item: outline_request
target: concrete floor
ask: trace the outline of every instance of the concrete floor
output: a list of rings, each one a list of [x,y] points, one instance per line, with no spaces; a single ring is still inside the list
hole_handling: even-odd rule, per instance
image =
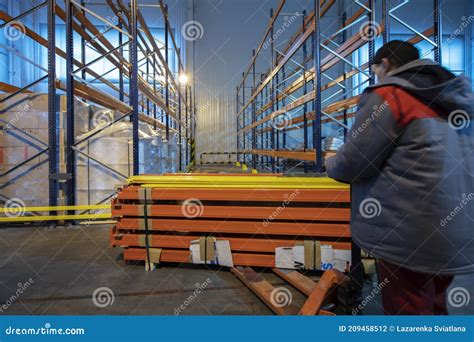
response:
[[[8,303],[0,307],[0,315],[147,315],[172,315],[178,313],[182,315],[270,315],[271,311],[226,269],[214,269],[184,265],[165,265],[153,272],[144,272],[144,265],[126,265],[120,258],[120,250],[108,248],[108,228],[104,226],[93,226],[89,227],[59,228],[0,228],[0,304]],[[99,307],[92,300],[94,291],[105,286],[113,292],[114,300],[109,306]],[[376,297],[364,308],[364,314],[381,314],[380,298]],[[457,309],[451,308],[451,314],[474,314],[474,299],[466,306]],[[474,277],[457,277],[453,286],[461,286],[472,289]],[[285,284],[271,272],[265,272],[264,277],[277,287]],[[298,306],[302,305],[306,297],[292,290],[293,303]],[[364,291],[366,295],[370,293],[372,285],[368,282]],[[205,289],[197,295],[196,289],[200,286]],[[34,281],[25,288],[30,278]]]

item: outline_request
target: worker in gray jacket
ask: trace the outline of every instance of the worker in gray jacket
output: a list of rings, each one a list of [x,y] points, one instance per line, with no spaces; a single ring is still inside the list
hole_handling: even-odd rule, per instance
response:
[[[382,295],[385,314],[447,314],[446,292],[455,275],[474,273],[474,128],[473,115],[474,97],[470,82],[464,77],[458,77],[431,60],[419,59],[419,50],[407,42],[391,41],[378,50],[373,61],[373,71],[378,79],[378,84],[368,87],[361,96],[354,123],[345,143],[335,155],[325,160],[328,177],[352,184],[351,230],[354,241],[363,249],[377,258],[379,281],[383,282]]]

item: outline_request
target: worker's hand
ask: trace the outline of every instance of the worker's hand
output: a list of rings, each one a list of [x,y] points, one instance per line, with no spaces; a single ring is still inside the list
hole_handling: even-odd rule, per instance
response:
[[[324,157],[326,161],[330,158],[336,156],[336,152],[331,151],[329,152],[325,152]]]

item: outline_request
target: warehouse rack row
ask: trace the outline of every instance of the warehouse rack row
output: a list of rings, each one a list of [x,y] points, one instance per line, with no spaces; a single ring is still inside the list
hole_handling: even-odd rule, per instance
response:
[[[19,169],[34,158],[44,155],[48,155],[49,171],[49,207],[58,206],[60,186],[64,182],[65,204],[70,207],[76,206],[77,161],[78,153],[92,162],[107,166],[78,148],[109,128],[122,122],[132,123],[133,162],[130,166],[133,175],[138,175],[140,155],[139,142],[139,124],[143,122],[164,133],[166,141],[173,134],[179,136],[179,169],[192,163],[194,131],[195,104],[191,86],[179,82],[179,76],[186,73],[183,57],[169,19],[168,7],[160,0],[155,7],[159,9],[164,28],[164,42],[156,40],[142,13],[138,0],[131,0],[127,5],[121,0],[107,0],[103,7],[110,15],[96,13],[82,0],[65,0],[63,7],[55,0],[47,0],[16,16],[0,11],[1,28],[9,26],[16,28],[38,45],[47,49],[47,68],[43,76],[27,85],[18,86],[4,82],[0,84],[1,91],[7,93],[0,101],[5,104],[21,94],[30,94],[33,87],[43,82],[48,83],[48,142],[42,151],[15,166],[4,175]],[[121,115],[78,139],[75,138],[75,97],[114,111]],[[66,171],[61,171],[59,164],[60,149],[58,145],[59,127],[59,106],[56,95],[65,92],[67,104],[65,139],[65,151]],[[45,9],[47,16],[47,38],[21,22],[25,17]],[[66,36],[66,50],[58,48],[57,23],[60,19],[65,24]],[[112,64],[113,68],[100,75],[94,70],[94,65],[105,61]],[[57,61],[58,57],[66,61],[66,79],[60,80]],[[118,33],[118,46],[107,39],[106,34],[109,30]],[[119,77],[118,85],[106,77],[117,70]],[[100,57],[87,59],[86,48],[93,49]],[[80,51],[74,51],[75,40],[80,38]],[[49,215],[57,215],[56,211],[51,211]],[[100,28],[92,22],[100,22]],[[22,60],[28,60],[27,56],[21,56]]]
[[[409,41],[415,44],[424,41],[431,44],[435,60],[441,63],[441,36],[440,5],[438,0],[433,0],[433,26],[422,32],[415,29],[397,15],[397,10],[410,7],[410,1],[406,0],[394,5],[388,0],[377,1],[377,8],[374,0],[349,2],[349,7],[343,10],[337,8],[335,0],[314,0],[314,10],[310,13],[285,13],[287,2],[282,0],[276,10],[271,10],[269,23],[261,43],[253,53],[250,64],[237,88],[237,149],[240,162],[250,164],[253,168],[274,172],[288,172],[290,165],[295,172],[304,167],[304,172],[314,171],[318,173],[322,171],[324,154],[323,140],[335,132],[343,141],[350,128],[359,97],[364,88],[374,82],[371,66],[375,48],[375,40],[380,37],[384,44],[390,40],[390,27],[393,21],[413,35]],[[289,39],[287,33],[296,25],[300,26]],[[342,21],[330,16],[331,12],[337,12]],[[377,22],[376,13],[381,10],[381,19]],[[262,68],[269,68],[263,72],[258,71]]]

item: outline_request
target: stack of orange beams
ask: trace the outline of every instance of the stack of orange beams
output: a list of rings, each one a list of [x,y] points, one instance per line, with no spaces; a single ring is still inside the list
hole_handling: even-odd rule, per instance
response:
[[[205,236],[229,241],[234,265],[245,266],[275,267],[275,247],[291,247],[305,240],[312,240],[331,245],[333,249],[351,250],[349,226],[350,214],[350,192],[347,186],[323,177],[288,177],[281,175],[266,175],[173,174],[169,175],[132,177],[120,191],[112,205],[112,215],[118,223],[111,229],[110,237],[112,246],[122,248],[125,261],[147,260],[147,248],[160,249],[160,262],[190,263],[190,242]]]

